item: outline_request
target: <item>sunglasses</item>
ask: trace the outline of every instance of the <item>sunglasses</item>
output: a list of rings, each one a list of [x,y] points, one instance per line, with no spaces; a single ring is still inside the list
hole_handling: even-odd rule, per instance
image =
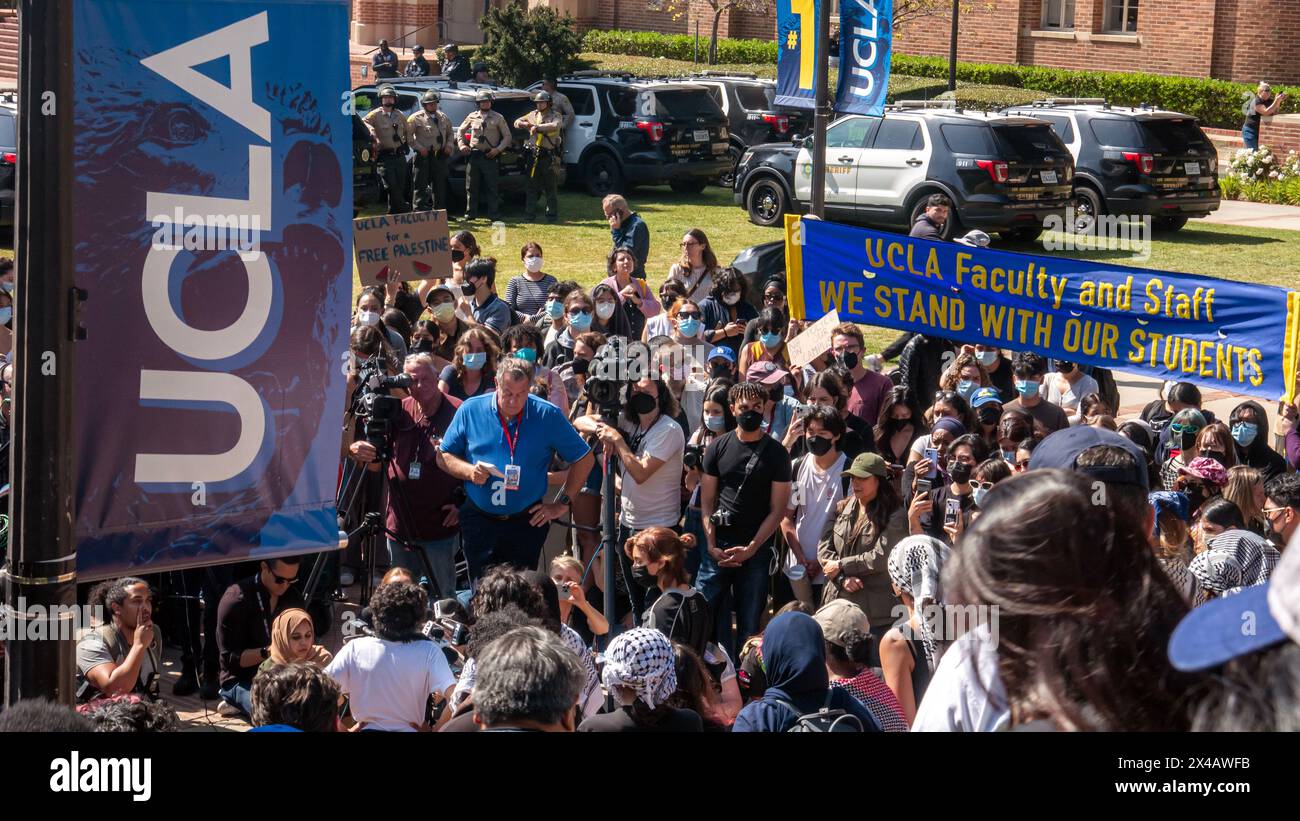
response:
[[[1180,423],[1171,423],[1170,428],[1173,433],[1190,433],[1194,434],[1199,431],[1199,427],[1192,425],[1187,425]]]
[[[297,583],[298,579],[296,576],[287,578],[271,573],[273,580],[276,584],[293,584]]]
[[[765,294],[764,297],[765,302],[779,302],[784,301],[785,298],[784,295],[778,293],[776,294]]]
[[[589,309],[583,308],[575,308],[570,310],[566,314],[571,317],[576,317],[583,313],[590,313]]]
[[[703,315],[699,312],[687,312],[683,311],[678,314],[678,318],[681,320],[696,319],[700,319]]]
[[[680,243],[680,246],[684,248],[688,247],[697,246],[701,244],[696,241],[692,240],[690,241],[684,241]]]
[[[974,488],[982,489],[987,491],[992,489],[995,483],[991,481],[971,481],[970,485]]]
[[[1028,469],[1030,464],[1030,460],[1026,460],[1022,461],[1017,461],[1014,466],[1018,469]]]

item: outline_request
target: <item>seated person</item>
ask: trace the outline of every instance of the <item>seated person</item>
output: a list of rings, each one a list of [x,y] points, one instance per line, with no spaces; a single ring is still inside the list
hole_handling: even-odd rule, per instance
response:
[[[264,670],[254,679],[251,695],[253,732],[335,732],[339,730],[338,721],[339,705],[341,697],[339,685],[316,665],[309,662],[292,662]]]
[[[112,618],[78,640],[76,655],[78,687],[77,701],[84,703],[100,698],[110,698],[130,693],[146,694],[155,700],[158,696],[158,679],[162,669],[161,660],[162,637],[159,628],[152,622],[153,594],[147,582],[135,577],[123,577],[104,588],[102,605],[110,612]],[[91,606],[101,602],[91,601]]]
[[[479,657],[477,680],[473,691],[474,719],[483,732],[574,732],[576,709],[586,676],[578,656],[555,634],[541,627],[527,626],[515,629],[487,645]]]
[[[285,557],[261,562],[258,573],[227,588],[218,606],[217,625],[217,640],[220,670],[220,693],[225,703],[236,707],[246,716],[251,715],[251,685],[260,665],[270,657],[272,641],[272,623],[282,611],[293,608],[305,609],[304,596],[294,587],[300,571],[300,560],[296,557]]]

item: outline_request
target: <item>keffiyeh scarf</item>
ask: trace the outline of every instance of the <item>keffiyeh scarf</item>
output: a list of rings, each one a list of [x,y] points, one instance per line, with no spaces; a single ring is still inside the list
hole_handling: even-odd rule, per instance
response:
[[[636,628],[616,636],[604,653],[604,666],[601,673],[605,688],[625,687],[633,690],[639,700],[652,710],[665,702],[677,690],[677,680],[673,650],[670,640],[660,631],[646,628]]]

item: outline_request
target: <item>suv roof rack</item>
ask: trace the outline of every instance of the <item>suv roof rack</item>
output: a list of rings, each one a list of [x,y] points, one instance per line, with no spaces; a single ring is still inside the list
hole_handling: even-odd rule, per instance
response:
[[[756,74],[752,73],[725,71],[703,71],[695,72],[686,76],[697,77],[727,78],[750,79],[756,80],[760,78]]]
[[[1101,105],[1106,108],[1110,108],[1110,105],[1105,98],[1065,97],[1053,97],[1035,101],[1030,105],[1037,106],[1078,105]]]
[[[927,109],[931,108],[940,109],[956,109],[956,100],[898,100],[890,106],[902,109]]]
[[[568,73],[563,77],[579,79],[604,78],[609,78],[629,80],[634,79],[633,73],[622,71],[612,71],[589,69],[587,70],[579,70]]]

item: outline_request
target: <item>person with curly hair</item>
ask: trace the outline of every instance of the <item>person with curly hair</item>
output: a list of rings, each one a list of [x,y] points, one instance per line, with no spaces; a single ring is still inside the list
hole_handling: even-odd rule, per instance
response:
[[[316,665],[309,662],[292,662],[274,666],[261,672],[254,680],[252,695],[254,732],[339,732],[338,708],[341,696],[339,685]]]

